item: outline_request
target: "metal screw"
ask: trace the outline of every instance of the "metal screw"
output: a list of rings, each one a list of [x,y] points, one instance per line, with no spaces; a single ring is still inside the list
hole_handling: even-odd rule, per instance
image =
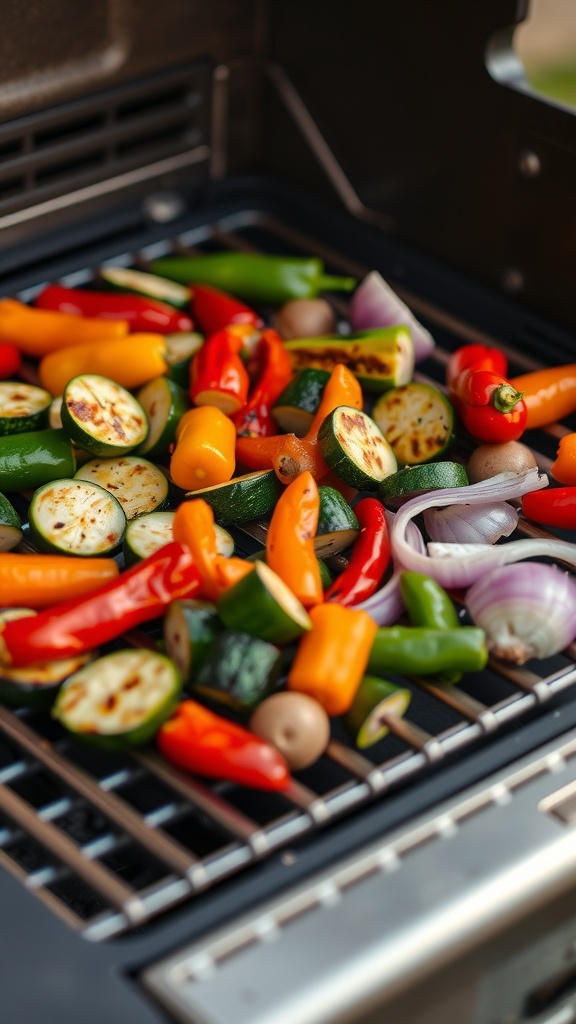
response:
[[[520,291],[524,288],[524,277],[521,271],[516,268],[507,268],[502,275],[502,283],[505,290],[512,293],[516,293]]]
[[[531,150],[524,150],[519,154],[518,167],[521,174],[527,178],[535,178],[540,174],[542,167],[541,160],[537,153]]]
[[[178,192],[158,192],[148,196],[144,202],[144,211],[147,217],[153,221],[160,224],[171,222],[176,219],[183,213],[185,204],[183,197]]]

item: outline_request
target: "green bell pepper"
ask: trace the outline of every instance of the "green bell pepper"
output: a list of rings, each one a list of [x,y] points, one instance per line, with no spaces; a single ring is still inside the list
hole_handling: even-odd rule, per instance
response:
[[[423,627],[392,626],[379,628],[374,640],[366,671],[381,676],[387,673],[397,673],[409,675],[433,675],[447,671],[479,671],[486,666],[488,658],[484,631],[478,627],[465,626],[455,629],[442,630]]]
[[[414,572],[404,571],[400,577],[400,588],[403,600],[412,625],[418,627],[428,627],[438,629],[460,629],[461,625],[458,615],[452,601],[444,589],[434,580],[426,575]],[[439,682],[456,683],[460,680],[462,672],[442,672]]]

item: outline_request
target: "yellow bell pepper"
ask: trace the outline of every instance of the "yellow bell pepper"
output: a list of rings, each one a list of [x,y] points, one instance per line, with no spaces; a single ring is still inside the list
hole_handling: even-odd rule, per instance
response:
[[[134,333],[124,339],[99,341],[99,342],[73,346],[50,353],[41,360],[39,367],[40,382],[45,389],[55,396],[62,394],[66,385],[72,378],[81,374],[101,374],[128,389],[133,389],[166,372],[168,368],[165,358],[166,346],[164,337],[159,334]]]
[[[184,490],[191,491],[223,483],[231,479],[235,469],[235,452],[236,430],[232,421],[216,406],[205,405],[188,410],[180,420],[176,433],[176,446],[171,458],[170,471],[173,482]]]

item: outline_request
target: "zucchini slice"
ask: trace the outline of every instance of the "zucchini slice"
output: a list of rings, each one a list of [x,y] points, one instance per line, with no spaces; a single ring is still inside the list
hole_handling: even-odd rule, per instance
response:
[[[71,441],[64,430],[47,428],[42,430],[0,437],[0,492],[22,491],[38,487],[49,481],[63,477],[72,477],[75,471],[76,463]]]
[[[279,396],[272,409],[272,415],[281,432],[293,433],[298,437],[303,437],[309,429],[319,405],[326,384],[330,377],[329,371],[320,369],[308,368],[300,371]]]
[[[0,552],[11,550],[19,544],[22,537],[22,526],[20,517],[16,510],[6,496],[0,493]]]
[[[282,653],[278,648],[264,640],[237,631],[224,631],[217,636],[193,683],[194,691],[212,703],[225,706],[239,712],[248,713],[274,690],[282,667]]]
[[[138,401],[123,387],[110,379],[96,374],[84,374],[71,379],[64,389],[61,416],[64,428],[77,446],[97,456],[126,455],[144,442],[148,434],[148,421],[145,413]]]
[[[406,384],[412,379],[414,367],[414,348],[409,330],[403,324],[361,331],[345,336],[337,334],[316,338],[298,339],[285,342],[285,347],[289,354],[294,369],[317,368],[332,371],[337,363],[343,363],[354,373],[365,391],[381,392]]]
[[[410,690],[399,687],[383,679],[367,675],[362,679],[351,707],[343,719],[344,728],[359,748],[363,749],[377,743],[387,735],[390,730],[385,717],[391,714],[402,718],[410,703],[411,697]]]
[[[168,303],[178,308],[185,308],[190,301],[192,291],[188,288],[152,274],[120,266],[102,266],[99,272],[102,281],[112,289],[141,295]]]
[[[152,737],[165,719],[170,715],[178,703],[182,685],[180,674],[175,664],[163,655],[147,649],[126,649],[104,656],[86,666],[69,678],[60,691],[52,713],[68,730],[77,736],[111,748],[144,743]]]
[[[268,515],[273,509],[283,488],[273,470],[263,470],[237,477],[227,482],[187,493],[186,497],[192,499],[203,498],[213,509],[216,522],[223,526],[231,525]]]
[[[221,596],[217,603],[217,610],[224,625],[229,629],[239,631],[275,644],[286,644],[296,639],[313,626],[310,617],[301,603],[278,575],[262,561],[256,561],[255,568]]]
[[[70,658],[37,663],[32,666],[16,668],[0,664],[0,701],[13,706],[29,706],[41,709],[50,707],[62,683],[70,676],[90,661],[93,654],[89,653]],[[24,608],[12,608],[0,612],[0,626],[11,620],[36,615],[36,610]]]
[[[201,334],[194,332],[183,332],[165,336],[165,360],[168,365],[168,377],[187,391],[190,381],[190,366],[194,356],[204,343],[204,338]]]
[[[360,410],[345,406],[340,406],[326,417],[320,429],[318,437],[322,456],[327,464],[343,482],[359,490],[375,491],[383,479],[396,471],[397,467],[396,458],[390,446],[373,420]]]
[[[159,376],[150,381],[138,391],[136,397],[146,416],[149,426],[148,436],[138,449],[138,453],[154,458],[161,458],[169,453],[171,445],[175,444],[176,430],[180,419],[189,408],[190,404],[186,391],[173,381],[164,376]]]
[[[29,508],[30,538],[39,551],[88,557],[110,555],[120,546],[126,526],[126,517],[121,504],[111,492],[94,483],[78,479],[60,479],[46,484],[35,491]]]
[[[126,529],[123,546],[124,558],[126,566],[133,565],[138,561],[151,555],[160,548],[173,540],[173,524],[175,513],[171,511],[159,511],[142,515],[130,521]],[[226,557],[231,557],[234,550],[234,541],[230,534],[216,524],[215,529],[218,553]]]
[[[39,430],[48,425],[49,414],[52,398],[47,391],[39,387],[19,381],[0,381],[0,436],[4,436],[26,432]]]
[[[166,476],[160,469],[146,459],[134,455],[114,458],[90,460],[78,469],[74,479],[87,480],[97,484],[109,491],[119,500],[128,521],[146,513],[162,510],[169,504],[169,484]]]
[[[466,471],[463,465],[447,461],[420,465],[412,467],[408,466],[389,476],[379,485],[378,495],[381,501],[400,500],[404,501],[430,490],[434,490],[464,486],[469,483]]]
[[[324,485],[318,487],[320,502],[319,516],[317,534],[319,536],[344,530],[352,530],[357,535],[360,530],[360,525],[352,508],[341,494],[334,488]]]
[[[324,559],[340,553],[352,545],[358,537],[359,530],[345,529],[333,532],[316,536],[314,539],[314,548],[317,559]]]
[[[183,678],[185,687],[190,685],[204,662],[217,636],[222,630],[222,624],[214,605],[203,601],[190,599],[172,602],[165,613],[163,625],[163,634],[167,654],[177,666]]]
[[[438,459],[446,452],[454,438],[454,411],[450,401],[436,388],[425,383],[413,382],[405,386],[393,389],[380,396],[373,408],[372,417],[392,448],[399,463],[403,465],[414,465]]]

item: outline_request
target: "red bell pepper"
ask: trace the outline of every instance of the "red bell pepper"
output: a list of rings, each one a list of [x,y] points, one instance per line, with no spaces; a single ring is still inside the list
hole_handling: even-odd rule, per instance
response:
[[[524,495],[521,500],[523,514],[528,519],[547,526],[569,529],[574,529],[576,525],[576,486],[557,487],[551,488],[540,491],[530,492]]]
[[[193,359],[191,370],[190,396],[195,405],[211,405],[216,406],[227,415],[232,415],[244,407],[248,398],[249,376],[239,353],[243,350],[245,337],[251,333],[252,329],[249,325],[232,325],[208,337]]]
[[[264,326],[262,320],[258,314],[247,305],[228,293],[210,285],[195,283],[193,287],[191,302],[192,310],[196,322],[203,333],[208,336],[220,331],[230,325],[235,324],[251,325],[259,331]]]
[[[180,767],[207,777],[223,779],[251,787],[272,790],[283,790],[290,784],[290,776],[285,759],[274,747],[239,725],[224,718],[192,700],[185,700],[178,707],[173,717],[162,725],[157,735],[157,744],[162,754],[170,761]]]
[[[17,374],[21,366],[22,358],[19,350],[13,345],[7,342],[0,342],[0,379],[5,380],[10,378]]]
[[[508,366],[506,356],[500,350],[476,344],[462,346],[451,354],[447,366],[446,378],[448,387],[452,390],[455,379],[465,370],[477,369],[490,370],[503,377],[507,376]]]
[[[8,621],[0,635],[0,661],[15,666],[24,666],[41,661],[69,658],[91,650],[119,636],[138,625],[160,616],[170,601],[194,597],[200,589],[201,578],[188,547],[177,542],[171,542],[97,590],[84,597],[67,601],[44,610],[36,616]]]
[[[381,503],[376,498],[364,498],[353,508],[361,527],[361,531],[355,543],[347,566],[325,593],[324,599],[349,607],[358,604],[372,595],[379,586],[391,556],[391,550],[385,512]]]
[[[527,410],[521,393],[514,388],[501,372],[507,368],[506,358],[497,350],[474,345],[459,349],[451,355],[447,369],[447,378],[452,400],[466,430],[476,439],[488,443],[500,443],[517,440],[525,430],[527,418]]]
[[[289,356],[278,333],[271,328],[263,331],[256,353],[256,359],[262,367],[260,375],[251,392],[246,407],[236,415],[235,420],[238,436],[267,437],[278,433],[277,427],[271,413],[272,406],[292,378],[293,374]]]
[[[35,299],[35,306],[40,309],[57,311],[86,317],[128,321],[130,333],[136,332],[169,334],[173,333],[191,331],[194,326],[191,318],[167,304],[154,299],[136,295],[71,289],[56,285],[50,285],[43,289]]]

